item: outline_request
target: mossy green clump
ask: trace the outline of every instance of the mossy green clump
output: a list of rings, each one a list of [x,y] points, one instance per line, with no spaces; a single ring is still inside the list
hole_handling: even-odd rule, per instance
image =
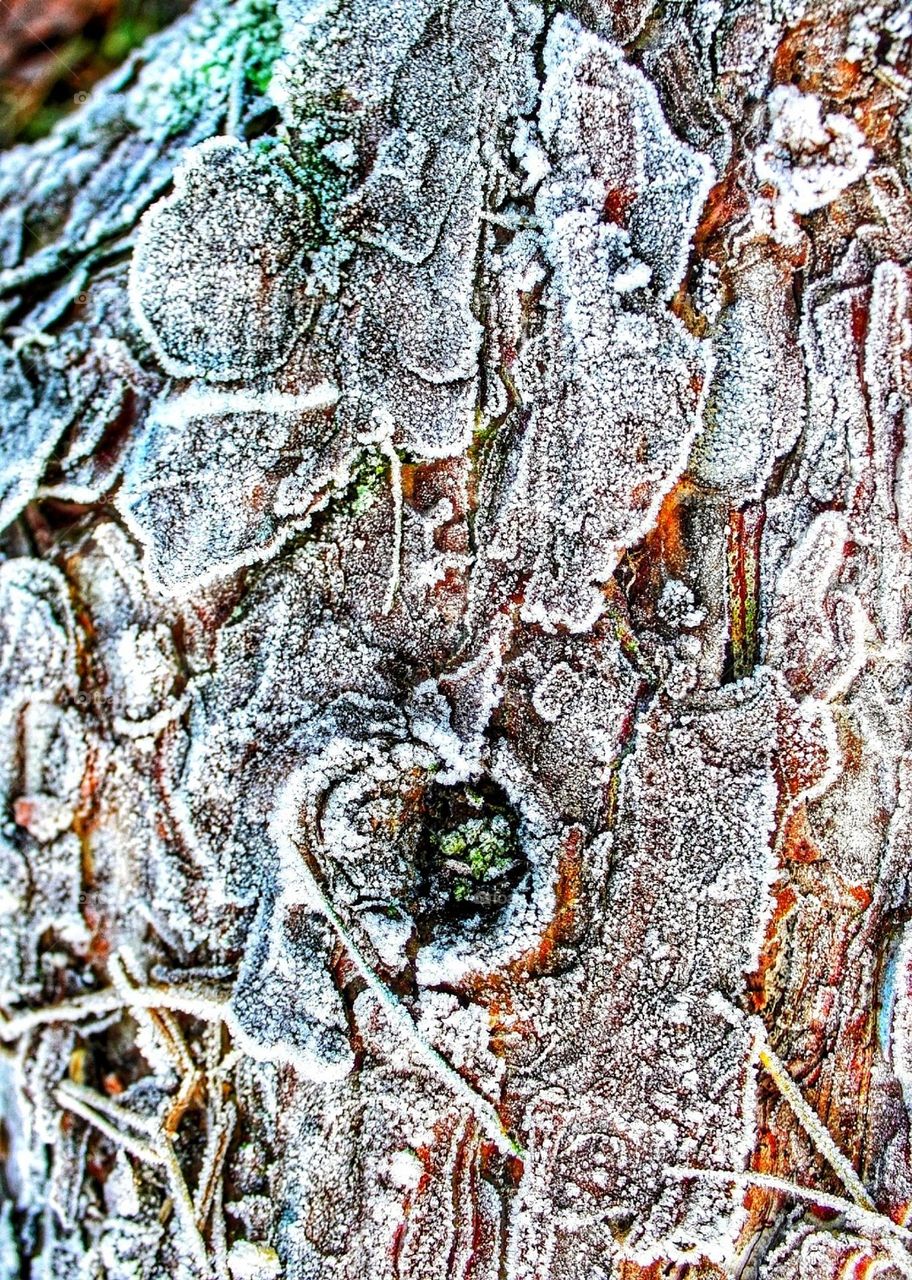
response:
[[[372,506],[382,492],[387,481],[389,462],[383,455],[377,452],[363,454],[353,471],[349,491],[351,496],[347,505],[354,514],[361,515]]]
[[[179,55],[169,65],[156,58],[140,76],[135,114],[137,127],[169,138],[185,131],[197,120],[227,107],[239,76],[248,90],[265,95],[282,52],[282,28],[275,0],[244,0],[244,4],[224,0],[203,7],[182,33]]]
[[[529,862],[520,837],[521,821],[504,789],[487,776],[469,784],[443,785],[431,782],[423,795],[414,853],[416,879],[412,910],[419,922],[419,931],[431,937],[435,932],[465,925],[478,928],[494,921],[529,874]]]
[[[248,0],[249,36],[244,61],[245,78],[255,91],[265,95],[268,91],[276,65],[282,53],[282,25],[278,15],[276,4],[270,0]]]
[[[497,814],[490,817],[469,819],[450,831],[437,834],[435,838],[440,857],[450,863],[458,873],[452,884],[452,895],[457,902],[464,902],[473,897],[478,887],[484,883],[497,880],[515,866],[515,840],[507,819],[503,815]]]

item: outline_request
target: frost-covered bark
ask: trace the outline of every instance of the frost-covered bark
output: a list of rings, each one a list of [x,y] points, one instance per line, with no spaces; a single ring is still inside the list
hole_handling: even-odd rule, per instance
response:
[[[0,767],[4,796],[0,909],[0,1093],[4,1123],[0,1275],[115,1280],[581,1280],[734,1275],[769,1280],[910,1275],[912,1048],[911,742],[912,473],[907,432],[912,401],[912,21],[906,8],[841,0],[532,3],[526,0],[203,0],[45,142],[0,159],[0,521]]]

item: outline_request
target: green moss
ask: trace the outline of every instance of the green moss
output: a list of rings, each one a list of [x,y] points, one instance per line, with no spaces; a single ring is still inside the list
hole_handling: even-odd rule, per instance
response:
[[[425,794],[420,837],[414,854],[420,879],[414,911],[430,921],[464,920],[469,915],[490,920],[502,909],[529,868],[519,837],[519,820],[505,792],[492,780],[484,777],[470,785],[430,786]]]
[[[371,452],[363,454],[353,472],[349,489],[351,496],[346,505],[356,515],[362,514],[372,506],[386,485],[389,464],[386,458],[377,452]]]
[[[186,28],[179,55],[171,66],[163,69],[160,61],[154,61],[141,77],[138,109],[135,114],[137,125],[172,137],[189,128],[196,119],[227,106],[238,71],[238,60],[240,56],[245,84],[258,94],[267,92],[275,66],[281,55],[282,28],[274,0],[245,0],[242,4],[226,1],[203,8],[195,22]]]
[[[245,58],[244,71],[247,82],[260,94],[266,94],[272,79],[274,68],[281,55],[282,26],[277,11],[276,5],[268,0],[249,0],[248,9],[253,30],[249,32],[248,48]]]
[[[446,859],[464,864],[474,882],[480,882],[508,869],[513,864],[514,840],[507,820],[501,814],[488,818],[472,818],[451,831],[438,834],[436,839],[440,855]]]

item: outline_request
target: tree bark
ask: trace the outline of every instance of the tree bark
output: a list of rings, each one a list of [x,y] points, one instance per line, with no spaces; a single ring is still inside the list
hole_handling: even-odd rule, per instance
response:
[[[534,3],[527,0],[205,0],[132,59],[46,141],[0,158],[0,523],[0,771],[3,793],[0,959],[3,1277],[217,1280],[658,1280],[658,1276],[810,1280],[911,1275],[909,1107],[912,1103],[912,929],[909,918],[912,303],[911,24],[905,7],[841,0]]]

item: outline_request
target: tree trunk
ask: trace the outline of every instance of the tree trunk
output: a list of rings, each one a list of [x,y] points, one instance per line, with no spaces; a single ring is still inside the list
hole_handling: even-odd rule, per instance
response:
[[[912,305],[912,23],[904,6],[849,0],[566,0],[203,0],[99,89],[49,140],[0,159],[0,522],[0,762],[4,799],[0,909],[0,1093],[4,1123],[0,1276],[119,1280],[658,1280],[658,1276],[806,1280],[911,1275],[912,935],[909,913]]]

